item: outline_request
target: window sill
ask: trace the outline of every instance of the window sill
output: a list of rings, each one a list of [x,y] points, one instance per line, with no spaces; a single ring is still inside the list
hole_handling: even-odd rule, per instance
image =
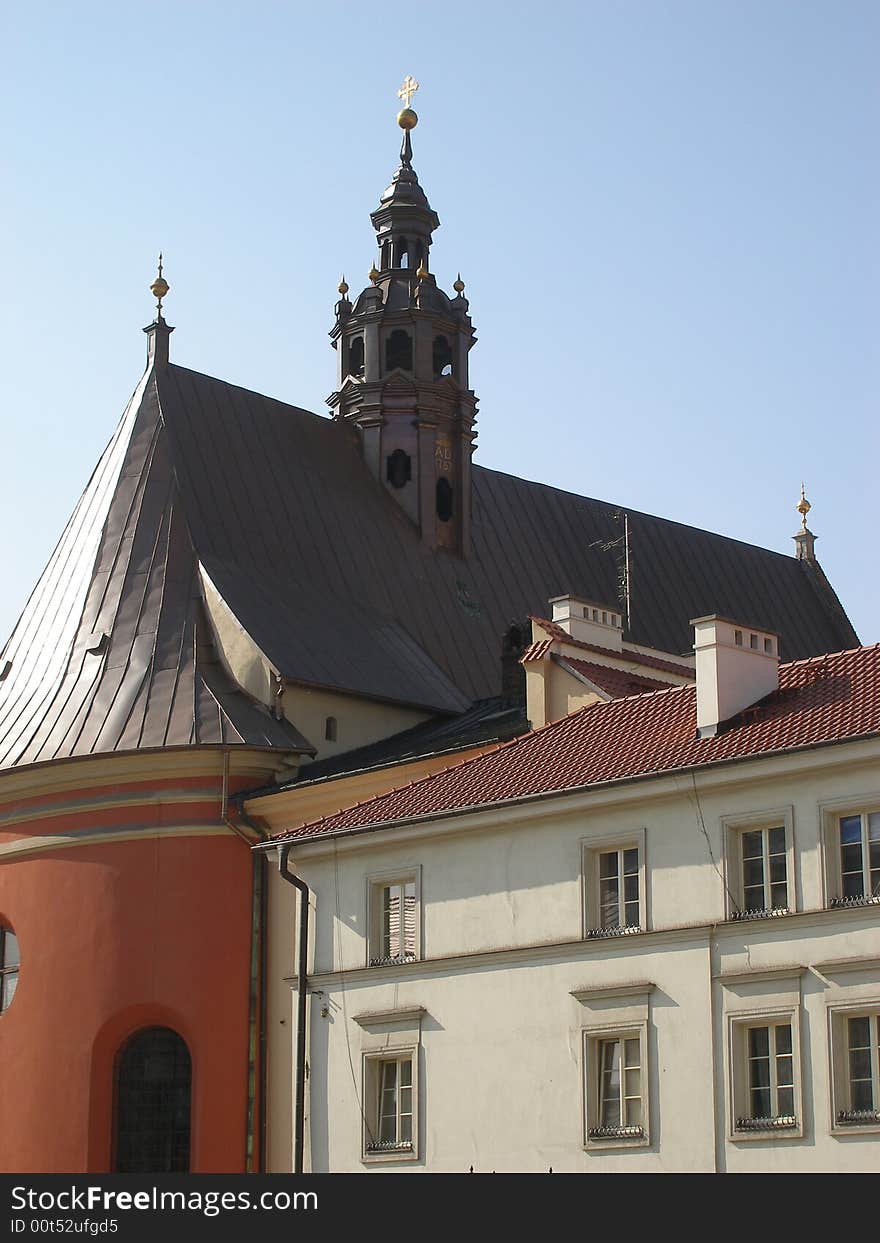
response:
[[[418,1155],[412,1143],[408,1144],[389,1144],[385,1146],[369,1146],[362,1154],[361,1161],[365,1164],[373,1164],[416,1160]]]
[[[610,938],[642,933],[643,929],[639,926],[625,925],[627,926],[604,927],[589,929],[585,935],[587,939],[593,939]]]
[[[837,897],[831,899],[829,903],[830,909],[843,909],[876,905],[880,905],[880,896],[859,896],[847,898]]]
[[[758,910],[736,911],[732,912],[730,916],[731,921],[744,921],[774,918],[791,914],[791,910],[788,906],[784,908],[775,908]]]
[[[832,1127],[832,1134],[838,1135],[867,1134],[880,1132],[880,1111],[840,1111]]]
[[[626,1149],[648,1146],[649,1138],[643,1127],[638,1126],[614,1128],[598,1127],[591,1128],[588,1132],[584,1150],[589,1152],[604,1151],[615,1149]]]
[[[736,1131],[738,1135],[745,1133],[759,1133],[763,1134],[794,1131],[798,1129],[798,1119],[792,1115],[755,1118],[737,1118],[736,1123]]]

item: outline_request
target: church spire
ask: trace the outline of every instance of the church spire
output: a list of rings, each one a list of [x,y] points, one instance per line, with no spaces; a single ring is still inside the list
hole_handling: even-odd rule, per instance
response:
[[[150,289],[157,301],[155,321],[142,330],[148,335],[148,351],[147,368],[168,364],[169,359],[169,346],[170,334],[175,330],[165,322],[162,312],[162,302],[169,292],[170,287],[163,274],[163,256],[160,251],[158,262],[158,274],[151,284]]]
[[[378,254],[369,271],[370,284],[350,303],[346,297],[336,304],[336,320],[330,335],[338,355],[337,389],[327,400],[336,418],[352,423],[360,432],[364,457],[371,470],[416,525],[424,542],[460,555],[468,555],[470,509],[470,470],[477,402],[468,382],[468,352],[476,340],[460,278],[454,283],[455,297],[446,295],[431,272],[430,247],[439,222],[412,166],[412,132],[419,120],[410,103],[419,84],[409,75],[397,93],[405,105],[396,116],[403,133],[399,164],[370,219],[377,234]]]

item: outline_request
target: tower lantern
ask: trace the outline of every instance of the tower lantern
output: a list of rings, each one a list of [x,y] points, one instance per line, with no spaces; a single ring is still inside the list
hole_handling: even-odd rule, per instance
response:
[[[366,463],[417,527],[424,542],[458,555],[467,556],[470,534],[470,468],[478,403],[468,381],[468,352],[476,340],[460,276],[452,298],[439,287],[431,271],[430,247],[439,222],[412,166],[412,132],[419,120],[410,104],[419,84],[409,74],[397,94],[404,104],[396,119],[403,133],[398,167],[370,218],[377,235],[378,254],[369,273],[370,284],[353,300],[336,303],[336,321],[330,335],[337,353],[337,388],[327,400],[336,417],[357,426]]]

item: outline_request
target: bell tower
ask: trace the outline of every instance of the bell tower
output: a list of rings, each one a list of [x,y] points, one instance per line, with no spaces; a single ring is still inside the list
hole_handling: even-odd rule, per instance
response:
[[[398,93],[405,105],[396,118],[403,134],[399,165],[370,219],[377,234],[378,256],[369,273],[370,285],[351,302],[344,277],[340,284],[335,323],[330,334],[337,356],[337,390],[327,399],[335,417],[357,426],[366,463],[431,546],[465,557],[469,547],[471,460],[474,445],[477,402],[468,380],[468,352],[476,340],[460,275],[454,283],[455,296],[450,298],[438,285],[430,269],[431,236],[440,223],[413,170],[411,134],[419,119],[409,105],[418,84],[409,76]]]

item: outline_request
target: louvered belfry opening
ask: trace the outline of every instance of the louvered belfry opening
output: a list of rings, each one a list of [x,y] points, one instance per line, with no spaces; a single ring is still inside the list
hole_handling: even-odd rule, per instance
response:
[[[190,1168],[191,1097],[191,1058],[185,1042],[175,1031],[163,1027],[153,1027],[139,1032],[124,1045],[118,1056],[116,1076],[116,1120],[115,1173],[188,1173]]]

